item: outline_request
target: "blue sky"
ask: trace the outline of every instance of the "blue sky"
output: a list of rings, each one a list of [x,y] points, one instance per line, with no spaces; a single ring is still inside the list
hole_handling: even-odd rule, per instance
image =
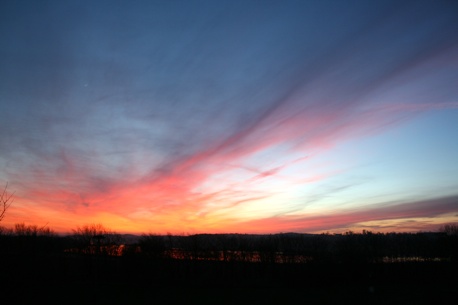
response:
[[[124,232],[261,232],[336,232],[348,230],[405,231],[431,230],[458,219],[458,137],[458,5],[451,1],[137,1],[2,1],[0,12],[0,180],[16,198],[1,225],[9,226],[19,222],[46,224],[63,233],[86,223],[99,223]]]

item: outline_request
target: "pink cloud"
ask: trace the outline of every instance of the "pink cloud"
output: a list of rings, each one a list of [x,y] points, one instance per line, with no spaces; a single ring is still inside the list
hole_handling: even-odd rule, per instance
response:
[[[438,198],[427,200],[403,203],[382,205],[381,203],[368,208],[361,208],[355,211],[344,211],[331,213],[326,215],[300,216],[288,216],[286,215],[237,223],[236,226],[247,232],[269,233],[288,232],[315,232],[327,230],[331,231],[338,230],[344,231],[351,227],[358,226],[359,223],[378,220],[392,220],[410,218],[433,217],[458,211],[458,196],[451,196],[453,197]]]
[[[389,108],[382,111],[366,111],[362,116],[357,104],[340,108],[321,107],[318,102],[309,107],[294,112],[289,107],[290,102],[286,101],[273,108],[251,125],[236,132],[219,141],[209,143],[194,154],[175,160],[167,165],[164,170],[154,167],[150,168],[149,174],[140,176],[131,168],[121,172],[119,178],[101,173],[90,160],[103,160],[102,156],[95,154],[84,159],[70,152],[64,151],[44,164],[35,164],[26,175],[18,172],[15,180],[25,186],[20,198],[40,203],[52,209],[74,211],[76,217],[86,217],[107,211],[122,216],[129,215],[140,209],[147,210],[153,214],[155,219],[169,219],[174,217],[185,223],[194,223],[197,228],[199,219],[190,220],[197,214],[203,217],[209,213],[222,207],[239,205],[254,199],[268,198],[270,193],[258,194],[244,194],[242,199],[231,183],[239,185],[246,183],[259,182],[268,177],[282,178],[294,183],[310,183],[329,178],[327,174],[313,174],[306,178],[292,178],[282,174],[283,170],[300,162],[309,162],[316,154],[350,138],[359,136],[372,128],[388,125],[393,118],[393,109]],[[364,212],[357,214],[318,218],[291,219],[288,217],[269,220],[260,220],[258,229],[268,224],[276,228],[320,228],[359,221],[369,215]],[[259,168],[242,164],[256,153],[277,147],[286,143],[293,152],[303,152],[304,157],[284,161],[282,165]],[[231,170],[227,164],[247,170],[254,174],[243,181],[223,181],[220,189],[224,191],[224,203],[220,193],[199,193],[195,191],[216,174],[222,174]],[[442,107],[456,107],[456,103],[444,103]],[[429,109],[435,105],[414,106],[423,109]]]

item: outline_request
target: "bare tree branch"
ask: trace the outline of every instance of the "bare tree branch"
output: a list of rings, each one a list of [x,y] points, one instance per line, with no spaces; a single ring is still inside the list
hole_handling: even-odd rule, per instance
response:
[[[3,191],[0,196],[0,221],[2,221],[5,215],[6,211],[10,206],[12,202],[12,198],[13,194],[14,193],[8,194],[7,189],[8,185],[7,183]]]

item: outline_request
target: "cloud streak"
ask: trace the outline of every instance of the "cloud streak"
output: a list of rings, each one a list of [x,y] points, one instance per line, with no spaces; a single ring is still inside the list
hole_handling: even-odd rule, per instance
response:
[[[384,221],[393,222],[399,219],[415,219],[424,217],[431,218],[441,215],[456,213],[458,209],[458,196],[453,196],[420,201],[397,203],[379,204],[369,207],[362,211],[337,211],[329,215],[311,216],[282,216],[259,220],[250,221],[238,224],[241,228],[262,233],[277,232],[320,232],[324,231],[337,232],[343,232],[348,230],[349,228],[360,227],[360,223],[378,221]],[[388,230],[400,229],[393,226]]]
[[[394,2],[371,6],[355,0],[354,7],[331,1],[323,4],[293,3],[289,6],[226,3],[224,10],[208,3],[199,10],[186,4],[142,4],[129,6],[121,1],[107,8],[105,2],[76,4],[64,2],[48,6],[22,7],[9,2],[3,5],[2,35],[6,43],[2,55],[0,122],[0,156],[1,178],[16,189],[19,204],[11,222],[30,218],[26,213],[35,213],[44,219],[51,214],[61,231],[68,229],[59,219],[59,213],[82,221],[102,219],[126,230],[138,231],[142,229],[203,231],[208,230],[233,231],[240,223],[234,216],[241,217],[248,230],[255,230],[258,222],[268,231],[284,228],[308,229],[318,230],[320,216],[290,218],[291,205],[301,207],[297,202],[287,203],[299,192],[306,192],[310,186],[333,184],[329,180],[352,173],[351,166],[337,162],[339,147],[392,130],[422,114],[458,108],[457,42],[456,11],[432,3],[402,4]],[[361,211],[351,215],[324,215],[323,222],[330,228],[375,219],[373,213],[361,205]],[[401,205],[390,214],[393,219],[404,213]],[[421,215],[440,215],[420,206]]]

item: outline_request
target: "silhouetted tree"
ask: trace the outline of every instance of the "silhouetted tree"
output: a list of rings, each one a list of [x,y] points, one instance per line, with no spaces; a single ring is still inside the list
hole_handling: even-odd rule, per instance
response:
[[[113,231],[104,227],[103,225],[99,224],[92,224],[90,225],[86,225],[73,230],[73,238],[76,244],[76,251],[83,254],[96,254],[115,255],[119,255],[120,247],[122,239],[120,235]]]
[[[447,251],[451,260],[456,263],[458,263],[458,223],[451,223],[443,226],[438,230],[448,235],[447,236],[448,243],[447,246]]]
[[[7,183],[1,194],[0,195],[0,221],[2,221],[5,215],[6,211],[10,206],[12,202],[12,198],[13,194],[11,193],[10,195],[7,191],[7,185],[8,187]]]
[[[15,251],[21,252],[25,254],[32,254],[57,252],[62,251],[61,244],[57,235],[53,230],[46,226],[40,227],[36,225],[27,225],[24,223],[19,223],[14,226],[12,232],[12,238],[11,240]]]
[[[27,225],[23,223],[19,223],[14,225],[14,234],[18,236],[49,236],[51,237],[56,235],[54,231],[46,226],[46,225],[42,227],[38,227],[37,225]]]
[[[458,236],[458,223],[449,223],[451,224],[447,224],[439,228],[439,231],[442,232],[443,232],[450,236]]]

